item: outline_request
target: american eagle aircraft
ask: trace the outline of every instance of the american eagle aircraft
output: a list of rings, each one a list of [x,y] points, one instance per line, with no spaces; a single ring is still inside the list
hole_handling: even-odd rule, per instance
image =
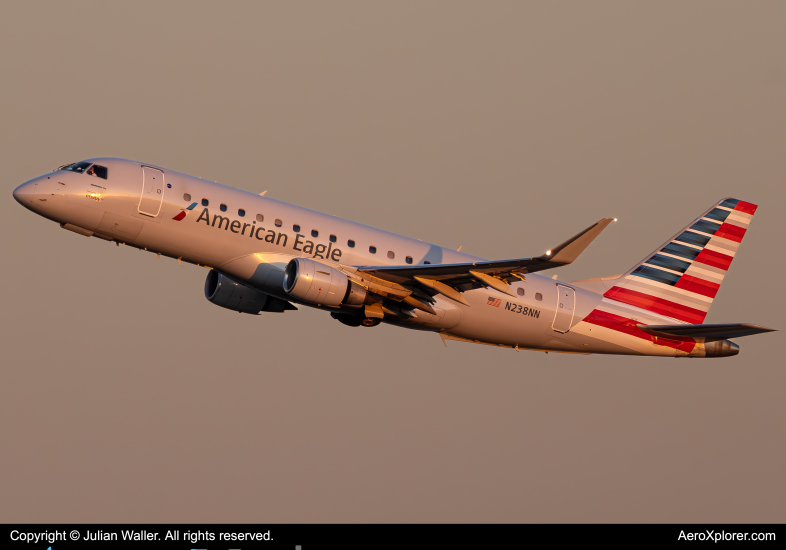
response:
[[[333,318],[350,327],[374,327],[381,322],[440,334],[441,338],[519,349],[587,354],[592,353],[682,357],[724,357],[738,354],[740,348],[729,339],[773,330],[750,324],[702,324],[758,206],[735,198],[722,198],[625,274],[566,283],[537,273],[572,263],[612,220],[606,217],[540,256],[506,260],[488,260],[374,228],[156,166],[117,158],[94,158],[62,166],[15,188],[13,197],[26,208],[76,234],[136,248],[208,268],[204,296],[215,305],[249,315],[296,310],[295,304],[328,311]]]

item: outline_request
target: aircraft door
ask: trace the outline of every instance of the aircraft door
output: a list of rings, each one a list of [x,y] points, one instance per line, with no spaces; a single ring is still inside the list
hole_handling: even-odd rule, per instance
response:
[[[165,186],[164,181],[164,173],[160,170],[145,166],[143,168],[143,187],[138,210],[141,213],[149,216],[156,217],[160,211],[163,199]]]
[[[570,329],[574,313],[575,305],[575,291],[573,288],[561,285],[557,285],[558,299],[556,311],[552,326],[553,330],[562,333],[567,333]]]

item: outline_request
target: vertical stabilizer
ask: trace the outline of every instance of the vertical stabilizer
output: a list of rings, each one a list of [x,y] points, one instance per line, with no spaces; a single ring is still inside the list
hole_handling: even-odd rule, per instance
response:
[[[663,315],[685,323],[698,324],[703,322],[755,213],[758,205],[727,197],[720,201],[616,281],[615,285],[604,294],[605,298],[621,302]]]

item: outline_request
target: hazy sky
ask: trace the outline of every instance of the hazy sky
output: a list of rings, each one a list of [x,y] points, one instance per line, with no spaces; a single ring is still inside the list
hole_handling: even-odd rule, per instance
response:
[[[559,278],[569,280],[622,273],[723,196],[731,196],[761,205],[706,322],[750,322],[783,329],[784,217],[786,162],[786,5],[782,2],[126,2],[4,2],[0,8],[0,155],[4,172],[0,215],[4,300],[0,315],[0,520],[8,522],[204,521],[281,522],[783,522],[786,518],[786,412],[783,332],[740,339],[740,356],[714,360],[551,355],[452,342],[445,348],[437,335],[388,327],[350,328],[313,309],[251,317],[217,308],[202,296],[206,270],[62,230],[18,205],[10,193],[18,184],[67,162],[107,154],[152,163],[399,233],[493,259],[537,255],[605,216],[620,218]]]

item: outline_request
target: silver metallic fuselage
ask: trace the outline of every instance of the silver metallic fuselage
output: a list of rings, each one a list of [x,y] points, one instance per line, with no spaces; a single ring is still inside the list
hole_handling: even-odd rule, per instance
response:
[[[284,268],[293,257],[314,258],[324,263],[358,267],[369,266],[402,265],[409,256],[414,264],[476,262],[481,258],[328,215],[188,175],[156,167],[164,175],[160,195],[148,199],[161,202],[155,214],[140,212],[144,163],[112,158],[87,159],[109,168],[109,179],[100,179],[80,172],[54,171],[24,183],[15,190],[14,197],[28,209],[71,230],[212,269],[266,293],[302,305],[333,311],[337,309],[298,301],[283,290]],[[575,289],[575,305],[571,326],[581,322],[603,299],[603,295],[536,274],[528,274],[525,281],[511,283],[512,290],[524,289],[524,295],[512,297],[487,287],[463,292],[469,307],[437,294],[434,315],[419,310],[413,318],[385,316],[384,322],[421,330],[436,331],[456,338],[494,345],[565,352],[663,355],[675,356],[675,349],[654,344],[644,352],[592,334],[591,330],[560,332],[553,329],[560,285]],[[632,307],[631,315],[648,325],[662,323],[661,317]],[[186,217],[175,219],[184,211]],[[264,221],[256,221],[259,213]]]

